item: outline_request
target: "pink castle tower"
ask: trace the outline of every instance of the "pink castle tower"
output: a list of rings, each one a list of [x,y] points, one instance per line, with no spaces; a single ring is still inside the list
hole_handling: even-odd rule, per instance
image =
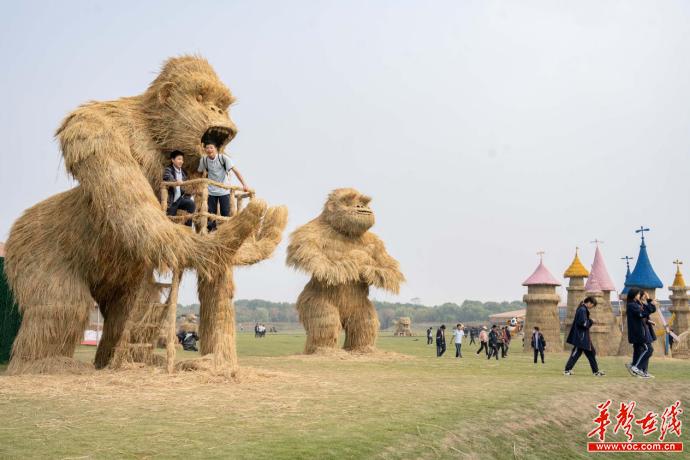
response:
[[[593,240],[596,245],[595,255],[588,280],[585,286],[586,295],[594,297],[597,301],[597,305],[590,313],[594,324],[590,330],[592,341],[599,356],[616,355],[621,337],[621,333],[611,306],[611,292],[617,290],[607,270],[599,244],[603,241]]]
[[[594,323],[589,331],[593,346],[599,356],[608,356],[617,352],[620,339],[620,333],[611,306],[611,291],[616,289],[606,269],[599,245],[602,241],[595,240],[597,248],[594,254],[594,258],[585,289],[585,295],[593,297],[598,305],[590,310],[590,317]]]
[[[523,300],[527,304],[524,331],[524,336],[528,338],[534,326],[538,326],[543,334],[547,344],[561,344],[560,329],[560,323],[558,313],[558,305],[560,298],[555,289],[561,285],[546,267],[543,262],[543,252],[539,252],[540,262],[533,274],[521,284],[529,289]],[[523,345],[523,351],[531,351],[530,341],[525,339]]]

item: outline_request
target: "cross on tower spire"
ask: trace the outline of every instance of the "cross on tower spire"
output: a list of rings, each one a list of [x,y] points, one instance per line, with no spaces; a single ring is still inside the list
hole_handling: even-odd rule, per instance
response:
[[[630,257],[626,255],[625,257],[621,257],[621,260],[625,260],[626,262],[627,269],[629,270],[630,261],[634,259],[634,257]]]
[[[643,244],[644,242],[644,232],[647,232],[651,230],[642,226],[638,229],[634,231],[637,233],[641,233],[641,237]]]
[[[540,260],[543,261],[543,256],[545,253],[545,251],[541,250],[542,251],[538,251],[536,254],[540,256]]]
[[[684,264],[683,263],[681,260],[677,259],[676,260],[672,262],[677,266],[677,272],[680,272],[680,265]]]
[[[595,240],[589,242],[595,244],[598,246],[600,243],[604,243],[604,241],[599,240],[595,238]]]

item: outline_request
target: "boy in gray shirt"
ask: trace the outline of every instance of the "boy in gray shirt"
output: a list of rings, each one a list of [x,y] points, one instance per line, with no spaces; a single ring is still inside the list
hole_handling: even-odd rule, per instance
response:
[[[201,159],[199,165],[198,172],[207,172],[207,177],[212,180],[221,183],[225,183],[231,170],[241,183],[245,191],[248,191],[248,187],[240,173],[234,166],[230,158],[224,154],[219,154],[217,146],[213,141],[205,143],[204,148],[207,156]],[[218,214],[218,209],[220,206],[220,216],[230,216],[230,207],[229,190],[212,185],[209,185],[208,208],[210,213]],[[209,231],[215,230],[217,222],[209,220],[208,227]]]

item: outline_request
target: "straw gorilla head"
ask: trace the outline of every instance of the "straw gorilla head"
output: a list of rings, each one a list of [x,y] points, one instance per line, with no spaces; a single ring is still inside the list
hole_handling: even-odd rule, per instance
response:
[[[214,142],[221,151],[233,138],[237,132],[237,128],[230,118],[228,108],[235,101],[229,89],[222,83],[209,63],[201,57],[186,56],[167,60],[159,75],[150,86],[144,95],[144,106],[154,140],[163,151],[179,150],[191,155],[192,161],[201,157],[202,143]]]
[[[347,236],[359,236],[363,234],[374,225],[375,220],[373,212],[369,206],[371,198],[351,188],[337,189],[330,193],[324,207],[322,214],[327,223],[336,231]]]

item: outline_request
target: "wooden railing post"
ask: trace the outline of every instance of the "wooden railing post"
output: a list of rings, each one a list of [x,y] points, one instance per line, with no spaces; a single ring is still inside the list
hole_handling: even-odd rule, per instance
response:
[[[175,347],[177,343],[176,328],[177,299],[178,295],[179,285],[181,277],[181,272],[176,269],[173,273],[173,277],[170,292],[167,301],[167,315],[168,327],[166,341],[166,365],[168,374],[172,374],[174,369],[174,364],[176,353]]]
[[[165,213],[167,210],[168,191],[168,187],[164,185],[161,185],[160,195],[161,199],[160,204],[161,204],[161,208]]]
[[[208,223],[208,188],[209,187],[205,186],[202,191],[201,196],[200,210],[201,216],[200,223],[201,227],[200,232],[202,234],[206,234],[208,230],[207,231]]]
[[[252,190],[245,191],[240,187],[222,184],[206,178],[197,178],[188,180],[183,182],[181,186],[192,186],[198,184],[203,184],[200,193],[194,193],[195,201],[197,204],[197,211],[191,215],[169,216],[170,220],[177,223],[182,223],[191,217],[197,225],[199,233],[204,234],[208,233],[207,227],[210,220],[220,223],[225,222],[230,218],[234,216],[242,210],[242,203],[244,199],[251,201],[254,197],[256,193]],[[230,216],[226,217],[218,216],[218,209],[210,210],[208,207],[208,185],[213,185],[230,191]],[[167,212],[167,203],[169,195],[168,191],[168,187],[178,186],[176,182],[162,182],[160,194],[161,200],[161,208]]]
[[[238,210],[237,207],[236,196],[235,191],[234,189],[230,189],[230,198],[229,196],[230,202],[230,216],[234,216],[236,215]]]

